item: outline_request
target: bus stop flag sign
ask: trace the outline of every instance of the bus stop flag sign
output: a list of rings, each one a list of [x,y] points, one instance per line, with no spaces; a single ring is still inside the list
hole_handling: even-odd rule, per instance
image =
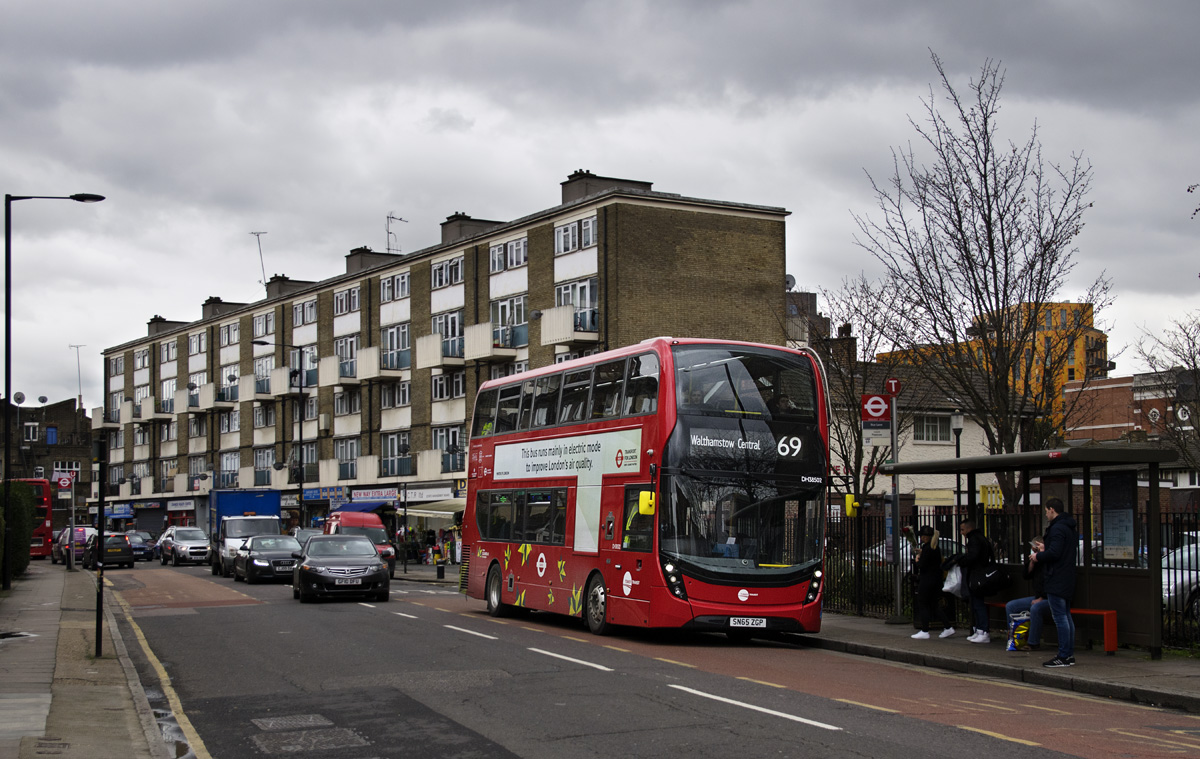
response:
[[[861,415],[864,446],[876,446],[889,445],[891,438],[891,399],[889,395],[877,394],[863,394],[861,398]]]

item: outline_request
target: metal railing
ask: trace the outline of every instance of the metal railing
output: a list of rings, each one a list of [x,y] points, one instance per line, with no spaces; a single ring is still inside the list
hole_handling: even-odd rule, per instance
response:
[[[404,457],[384,458],[380,460],[380,477],[408,476],[412,474],[412,461],[411,457],[406,456]]]
[[[465,454],[460,452],[458,453],[444,453],[442,455],[442,472],[446,473],[463,471],[465,467]]]
[[[408,369],[411,365],[410,349],[384,351],[380,358],[380,365],[382,369],[397,370]]]
[[[583,309],[577,309],[574,316],[574,331],[583,332],[598,332],[598,308],[585,308]]]

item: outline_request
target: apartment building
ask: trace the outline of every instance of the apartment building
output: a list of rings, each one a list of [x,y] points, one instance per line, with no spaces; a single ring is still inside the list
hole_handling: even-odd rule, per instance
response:
[[[273,276],[262,301],[246,304],[207,299],[197,322],[150,319],[146,336],[105,350],[105,405],[94,412],[93,432],[108,436],[109,463],[93,490],[93,500],[103,488],[113,515],[145,527],[195,519],[212,488],[272,488],[282,491],[289,516],[306,523],[346,503],[363,510],[406,508],[410,517],[445,520],[463,504],[467,424],[476,387],[485,380],[662,335],[697,336],[784,344],[785,208],[703,199],[655,191],[649,182],[601,177],[581,169],[561,183],[561,204],[511,221],[488,221],[455,212],[442,223],[440,243],[408,254],[386,254],[359,247],[345,257],[345,272],[316,283]]]

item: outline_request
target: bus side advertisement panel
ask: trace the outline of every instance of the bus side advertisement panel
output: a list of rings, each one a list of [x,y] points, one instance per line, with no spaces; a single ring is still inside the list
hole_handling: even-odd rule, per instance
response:
[[[493,482],[540,480],[552,478],[575,477],[578,485],[575,502],[574,523],[574,551],[582,553],[598,553],[601,530],[600,503],[601,484],[604,474],[637,474],[642,466],[640,458],[642,434],[641,427],[575,436],[527,441],[495,446]]]

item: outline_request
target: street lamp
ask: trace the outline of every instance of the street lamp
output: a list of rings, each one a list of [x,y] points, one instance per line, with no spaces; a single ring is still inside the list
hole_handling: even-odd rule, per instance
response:
[[[298,402],[299,414],[297,442],[293,446],[293,450],[296,454],[298,464],[299,486],[298,506],[302,521],[306,518],[304,506],[305,465],[304,460],[304,425],[306,413],[305,382],[304,383],[305,373],[303,368],[291,370],[298,375],[298,385],[300,398]],[[253,345],[267,346],[297,350],[302,365],[304,353],[303,349],[293,345],[280,343],[274,343],[263,340],[252,340]],[[282,468],[278,461],[275,465],[277,472]],[[291,377],[289,375],[289,386]]]
[[[12,335],[11,260],[11,206],[14,201],[33,199],[60,199],[92,204],[104,200],[104,196],[85,193],[79,193],[68,196],[29,196],[5,194],[5,336],[4,359],[4,482],[3,505],[5,521],[4,538],[4,554],[0,582],[3,590],[11,590],[13,550],[10,489],[11,485],[11,381]]]

